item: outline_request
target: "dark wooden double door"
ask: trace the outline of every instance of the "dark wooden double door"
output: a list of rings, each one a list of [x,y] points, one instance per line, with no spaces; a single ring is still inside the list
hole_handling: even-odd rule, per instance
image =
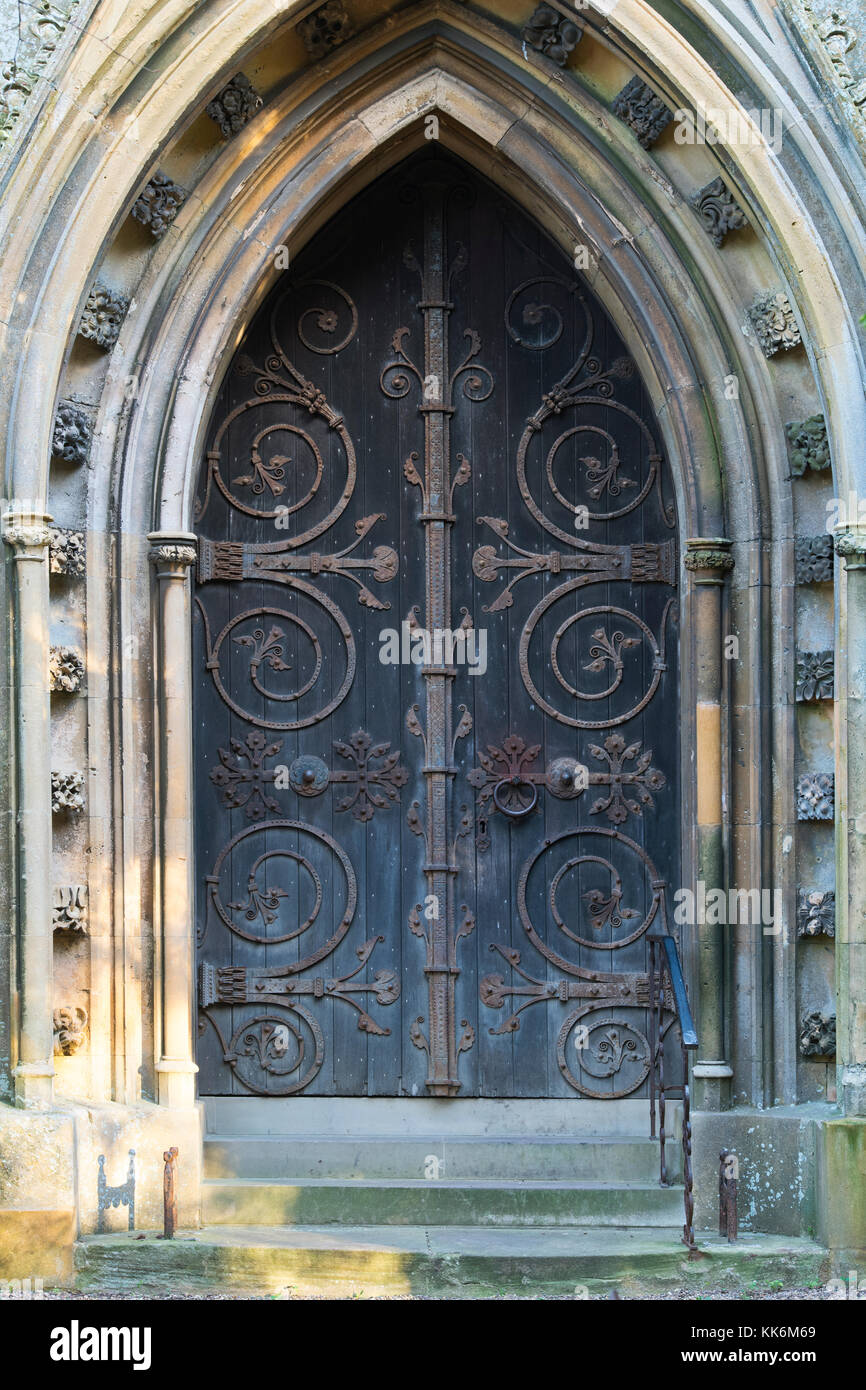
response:
[[[646,393],[614,328],[570,262],[524,214],[463,165],[431,151],[387,174],[347,207],[292,263],[252,321],[222,385],[196,495],[199,550],[194,609],[200,1081],[202,1094],[558,1097],[642,1095],[649,1070],[647,933],[665,925],[665,894],[678,878],[679,819],[675,512]]]

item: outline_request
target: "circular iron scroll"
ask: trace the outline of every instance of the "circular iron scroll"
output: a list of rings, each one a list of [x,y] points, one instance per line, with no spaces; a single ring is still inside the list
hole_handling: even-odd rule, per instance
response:
[[[294,939],[310,928],[318,915],[322,900],[322,890],[319,876],[307,857],[295,851],[276,847],[266,850],[255,860],[249,875],[250,905],[246,912],[249,921],[253,902],[268,897],[268,892],[263,893],[255,880],[256,871],[265,860],[274,857],[292,858],[309,873],[316,890],[316,904],[312,913],[300,927],[279,936],[255,933],[238,924],[220,898],[219,881],[223,864],[233,853],[239,844],[250,837],[280,830],[293,830],[310,836],[328,849],[339,861],[346,880],[346,902],[343,915],[333,936],[319,948],[291,965],[291,973],[298,973],[330,955],[347,933],[354,917],[357,903],[357,881],[350,859],[335,839],[326,832],[301,821],[291,820],[276,820],[261,823],[247,828],[232,838],[219,853],[208,881],[213,905],[223,923],[234,935],[257,944],[274,945]]]

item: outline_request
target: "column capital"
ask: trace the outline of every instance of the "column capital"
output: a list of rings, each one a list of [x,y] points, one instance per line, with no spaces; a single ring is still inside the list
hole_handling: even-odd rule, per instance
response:
[[[866,525],[850,525],[836,527],[833,534],[836,553],[841,557],[847,570],[866,568]]]
[[[198,551],[198,538],[193,533],[159,531],[147,534],[150,543],[149,558],[157,570],[157,577],[184,577],[188,569],[196,562]]]
[[[48,514],[13,507],[4,513],[0,519],[0,528],[4,540],[14,551],[17,559],[41,561],[45,557],[51,536],[52,517]]]
[[[706,538],[696,537],[687,539],[684,560],[685,567],[696,575],[696,582],[702,584],[722,584],[726,573],[734,568],[734,559],[730,553],[731,539],[722,537],[712,537]]]

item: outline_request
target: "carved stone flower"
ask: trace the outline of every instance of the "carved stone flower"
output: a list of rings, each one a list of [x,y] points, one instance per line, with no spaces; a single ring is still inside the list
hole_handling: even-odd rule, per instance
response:
[[[642,147],[648,150],[673,118],[673,114],[665,104],[640,77],[634,76],[615,99],[612,108],[614,114],[631,127]]]
[[[810,702],[834,698],[834,656],[833,649],[812,652],[798,651],[796,657],[796,701],[801,702]]]
[[[545,55],[560,67],[565,67],[570,52],[574,49],[582,36],[583,31],[577,24],[561,15],[559,11],[547,4],[539,4],[521,35],[524,43]]]
[[[206,114],[218,125],[223,136],[229,138],[237,133],[247,124],[254,114],[263,104],[262,98],[244,73],[237,73],[214,100],[207,105]]]
[[[52,446],[52,456],[67,463],[80,465],[86,462],[92,441],[92,425],[89,417],[83,409],[72,401],[61,401],[58,406],[53,425]]]
[[[765,356],[769,358],[781,350],[789,351],[802,343],[800,331],[787,295],[783,292],[766,291],[757,295],[749,309],[749,316]]]
[[[798,537],[795,542],[795,576],[797,584],[831,582],[833,578],[833,540],[830,535],[825,534],[814,537]]]
[[[697,211],[705,228],[717,247],[721,247],[728,232],[748,226],[748,220],[745,214],[730,192],[722,178],[718,177],[699,191],[691,201],[692,207]]]
[[[799,777],[797,783],[797,814],[799,820],[834,820],[834,794],[835,790],[834,773],[806,773]]]
[[[800,888],[798,894],[797,919],[797,935],[802,937],[823,935],[830,938],[835,937],[835,892],[831,890],[824,892],[813,890],[807,890]]]
[[[790,423],[785,427],[790,445],[791,474],[796,477],[802,476],[809,470],[820,472],[830,467],[831,459],[825,417],[821,414],[816,414],[803,421]]]

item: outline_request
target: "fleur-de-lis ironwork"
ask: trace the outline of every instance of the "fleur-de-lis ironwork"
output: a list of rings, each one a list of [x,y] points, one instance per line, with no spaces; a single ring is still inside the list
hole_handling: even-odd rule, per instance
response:
[[[266,788],[275,781],[276,769],[264,767],[264,759],[275,756],[282,748],[282,739],[270,743],[262,731],[253,729],[244,742],[235,738],[230,739],[230,750],[222,748],[217,750],[221,765],[211,770],[210,779],[214,785],[222,789],[222,803],[233,809],[244,808],[248,820],[261,820],[268,811],[280,811],[279,803]],[[275,649],[272,642],[269,662],[277,669],[288,669],[277,654],[281,649]],[[281,634],[279,629],[272,628],[269,641]],[[264,658],[265,646],[254,659],[257,663]],[[264,633],[257,633],[256,637],[264,641]]]
[[[334,741],[333,748],[338,755],[356,765],[353,771],[334,771],[329,778],[333,783],[353,784],[354,789],[337,803],[337,811],[351,810],[355,819],[364,822],[371,820],[376,808],[386,808],[390,802],[399,800],[399,790],[408,782],[408,771],[399,763],[400,750],[391,751],[390,741],[373,744],[369,734],[361,730],[352,734],[348,742]]]
[[[590,815],[605,811],[612,824],[623,824],[630,813],[640,816],[644,807],[654,807],[651,791],[658,791],[667,784],[663,772],[650,766],[653,754],[651,748],[641,752],[642,744],[636,741],[628,745],[620,734],[611,734],[602,745],[589,745],[589,752],[595,759],[608,763],[609,773],[589,773],[590,785],[607,785],[610,789],[608,795],[597,798],[590,809]],[[632,761],[635,765],[627,770],[625,764]]]

